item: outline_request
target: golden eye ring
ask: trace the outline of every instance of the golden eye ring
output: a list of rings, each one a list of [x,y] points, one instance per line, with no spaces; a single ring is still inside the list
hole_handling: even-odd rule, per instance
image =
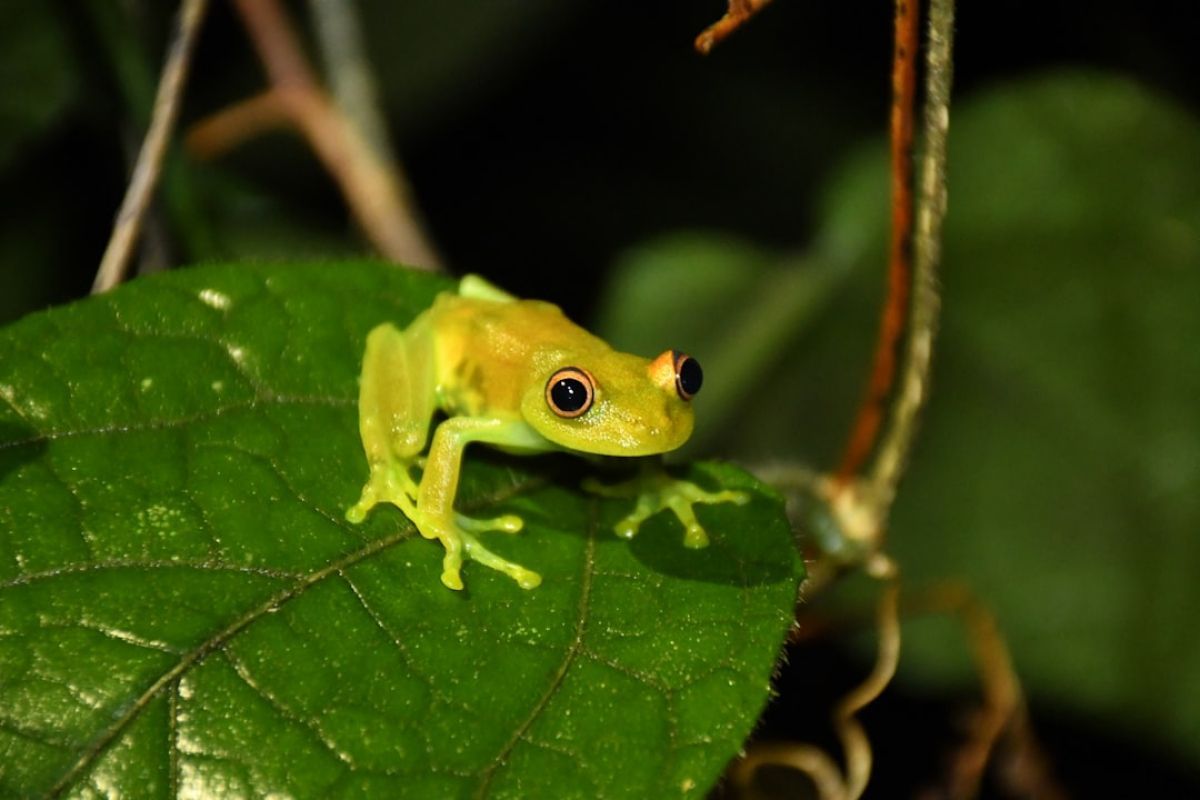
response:
[[[545,395],[547,404],[557,416],[567,419],[574,419],[586,413],[593,405],[595,394],[595,383],[591,375],[585,370],[575,367],[566,367],[555,371],[546,384]]]

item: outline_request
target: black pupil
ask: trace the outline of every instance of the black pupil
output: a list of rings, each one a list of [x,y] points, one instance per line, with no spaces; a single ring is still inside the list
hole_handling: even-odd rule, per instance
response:
[[[678,368],[678,386],[686,396],[693,396],[699,392],[703,382],[703,372],[698,362],[693,358],[689,357],[684,359]]]
[[[574,412],[584,407],[587,402],[587,389],[580,380],[573,378],[563,378],[556,382],[551,391],[551,397],[556,407],[563,412]]]

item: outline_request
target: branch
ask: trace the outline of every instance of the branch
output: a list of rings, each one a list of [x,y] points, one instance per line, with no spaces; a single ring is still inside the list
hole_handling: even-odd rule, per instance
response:
[[[954,0],[931,0],[926,66],[925,101],[923,111],[923,153],[920,170],[914,240],[914,267],[909,332],[902,360],[898,392],[893,401],[888,425],[869,475],[877,497],[889,509],[912,448],[919,415],[927,400],[933,350],[940,313],[938,270],[941,254],[942,227],[947,205],[946,145],[949,122],[954,22]]]
[[[715,46],[727,38],[753,16],[770,2],[770,0],[728,0],[727,12],[717,22],[711,25],[698,35],[694,42],[695,49],[702,55],[708,55]]]
[[[817,491],[827,501],[843,535],[866,551],[881,551],[886,522],[914,442],[919,415],[927,400],[933,350],[940,309],[937,273],[940,256],[941,229],[946,207],[946,138],[949,121],[954,0],[931,0],[923,114],[923,149],[916,200],[915,227],[910,235],[900,224],[913,219],[910,211],[895,209],[889,286],[870,386],[838,473],[821,482]],[[893,197],[906,197],[899,181],[910,173],[902,166],[893,168]],[[912,0],[897,0],[897,22],[911,11]],[[907,38],[902,42],[898,33],[896,58],[913,53]],[[898,365],[893,365],[894,350],[905,327],[907,331]],[[893,136],[903,136],[905,127],[897,125],[893,109]],[[911,263],[908,267],[908,238],[911,234]],[[901,90],[908,85],[903,79],[893,84]],[[871,451],[874,459],[861,467]],[[894,142],[893,156],[900,154]]]
[[[389,139],[386,123],[381,113],[377,87],[368,60],[356,3],[352,0],[308,0],[309,7],[332,95],[343,114],[359,130],[380,159],[390,164],[391,143]]]
[[[885,404],[894,387],[898,346],[908,321],[909,287],[912,273],[911,246],[913,211],[912,176],[912,149],[915,107],[915,78],[918,43],[918,0],[900,0],[895,7],[892,101],[890,117],[891,169],[891,203],[892,213],[888,273],[888,293],[884,303],[870,379],[843,456],[833,479],[838,489],[849,484],[873,450],[885,412]]]
[[[156,95],[152,117],[111,235],[93,284],[92,293],[105,292],[121,282],[140,232],[147,208],[154,191],[166,149],[177,115],[191,57],[208,0],[183,0]]]
[[[375,150],[321,88],[301,48],[293,26],[277,0],[233,0],[266,71],[272,88],[262,95],[223,111],[194,126],[188,137],[188,147],[202,157],[213,157],[267,128],[287,123],[299,130],[338,185],[359,225],[377,250],[392,261],[433,270],[440,266],[440,259],[418,223],[417,215],[392,164]]]

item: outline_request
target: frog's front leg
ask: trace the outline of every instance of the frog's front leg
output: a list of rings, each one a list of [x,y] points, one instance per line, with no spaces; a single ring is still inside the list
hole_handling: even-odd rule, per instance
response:
[[[445,550],[441,580],[450,589],[462,589],[461,568],[464,556],[510,576],[523,588],[530,589],[539,585],[542,579],[538,574],[499,556],[486,548],[473,534],[486,530],[496,530],[512,533],[521,529],[522,521],[513,514],[486,520],[468,518],[454,511],[463,450],[471,441],[514,446],[545,443],[523,423],[487,418],[454,417],[438,425],[426,459],[424,472],[417,493],[416,516],[412,517],[424,536],[441,540]]]
[[[730,502],[741,506],[750,500],[746,492],[732,490],[708,491],[689,481],[673,478],[660,466],[645,464],[637,477],[617,484],[607,485],[589,477],[584,483],[585,490],[604,497],[615,498],[637,497],[635,509],[614,525],[614,532],[625,539],[633,538],[645,520],[664,509],[670,509],[685,528],[684,546],[693,549],[706,547],[709,542],[707,533],[697,519],[693,507],[697,503],[712,504]]]

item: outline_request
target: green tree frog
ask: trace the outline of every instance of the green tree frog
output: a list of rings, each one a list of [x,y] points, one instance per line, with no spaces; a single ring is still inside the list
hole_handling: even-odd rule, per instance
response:
[[[517,299],[477,276],[464,276],[457,290],[444,292],[403,331],[388,322],[377,326],[368,334],[360,382],[359,410],[361,438],[371,472],[358,502],[346,511],[348,521],[360,523],[372,507],[383,501],[396,505],[427,539],[439,539],[445,550],[441,583],[452,589],[462,589],[461,567],[464,557],[505,573],[527,590],[539,585],[541,576],[490,551],[476,536],[482,531],[518,532],[524,523],[512,514],[490,519],[472,519],[453,510],[463,451],[473,441],[522,455],[557,451],[610,456],[647,456],[675,450],[689,438],[693,427],[692,398],[701,387],[702,371],[695,358],[670,350],[651,360],[618,351],[569,320],[555,304]],[[640,477],[612,487],[589,482],[588,489],[607,496],[637,497],[635,509],[615,526],[616,533],[630,539],[645,519],[668,507],[686,528],[685,547],[705,547],[709,539],[692,511],[695,503],[746,502],[744,492],[706,491],[692,483],[670,478],[665,472],[644,470]],[[447,417],[433,428],[430,442],[430,426],[439,411]],[[414,468],[422,468],[419,480],[413,477]]]

